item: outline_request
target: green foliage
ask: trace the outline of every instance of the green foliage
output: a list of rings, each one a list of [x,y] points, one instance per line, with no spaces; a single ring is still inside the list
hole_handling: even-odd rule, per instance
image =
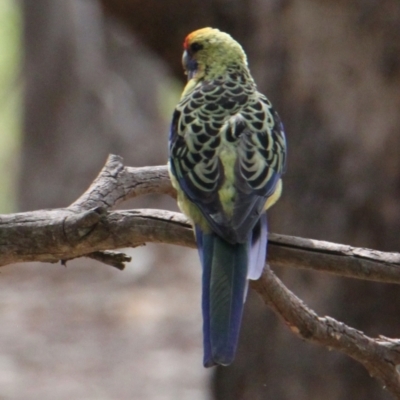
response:
[[[13,0],[0,0],[0,172],[0,212],[4,213],[13,211],[15,208],[16,184],[18,169],[18,151],[20,140],[22,112],[21,111],[21,52],[22,48],[21,41],[22,25],[20,8],[18,7],[18,3]]]

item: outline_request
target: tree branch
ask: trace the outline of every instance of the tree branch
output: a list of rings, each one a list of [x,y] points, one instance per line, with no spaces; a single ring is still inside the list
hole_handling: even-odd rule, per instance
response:
[[[42,261],[55,262],[88,255],[95,252],[136,246],[148,242],[167,243],[195,247],[192,233],[187,219],[179,213],[157,210],[108,211],[113,207],[127,199],[146,194],[165,194],[175,197],[175,192],[170,183],[166,166],[134,168],[124,167],[120,157],[111,155],[97,178],[85,193],[69,207],[55,210],[44,210],[0,216],[0,266],[18,262],[33,261]],[[268,252],[268,261],[275,266],[291,267],[315,270],[346,277],[391,283],[400,283],[400,254],[382,252],[315,240],[275,234],[271,233],[269,237]]]
[[[166,166],[136,168],[124,167],[120,157],[110,156],[102,171],[86,192],[69,207],[55,210],[42,210],[0,216],[0,266],[29,261],[63,262],[82,256],[93,258],[121,270],[130,259],[122,253],[108,251],[128,247],[134,247],[149,242],[174,244],[194,248],[195,244],[191,227],[183,214],[159,210],[144,210],[110,211],[112,207],[129,198],[147,194],[165,194],[176,197],[170,183]],[[293,332],[308,341],[339,350],[363,364],[372,376],[376,376],[391,393],[400,399],[400,340],[393,340],[381,337],[373,339],[354,329],[329,317],[319,317],[286,288],[267,266],[261,279],[252,283],[252,288],[258,292],[266,303],[281,317]],[[392,283],[400,283],[400,254],[382,252],[309,239],[279,235],[270,233],[268,247],[268,262],[274,266],[304,268],[353,278]]]
[[[251,287],[259,293],[266,305],[272,308],[278,316],[280,316],[291,331],[306,341],[324,346],[330,349],[335,349],[351,357],[362,364],[368,371],[372,377],[376,377],[389,392],[393,394],[396,398],[400,398],[400,340],[382,337],[376,338],[370,338],[362,332],[348,326],[330,317],[320,317],[310,309],[296,296],[290,291],[286,287],[267,265],[261,278],[257,281],[251,281]]]

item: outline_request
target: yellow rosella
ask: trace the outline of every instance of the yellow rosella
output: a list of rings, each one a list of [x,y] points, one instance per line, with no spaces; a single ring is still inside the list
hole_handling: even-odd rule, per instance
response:
[[[170,134],[170,174],[173,185],[177,191],[179,208],[189,217],[193,225],[203,270],[202,287],[203,332],[204,338],[204,366],[209,367],[215,365],[229,365],[233,361],[236,351],[244,303],[248,286],[248,279],[259,279],[266,259],[267,231],[266,210],[278,200],[282,187],[280,178],[285,166],[286,144],[283,128],[278,115],[267,98],[258,91],[249,70],[245,53],[240,45],[229,35],[213,28],[203,28],[188,35],[184,42],[183,66],[188,76],[188,82],[173,115]]]

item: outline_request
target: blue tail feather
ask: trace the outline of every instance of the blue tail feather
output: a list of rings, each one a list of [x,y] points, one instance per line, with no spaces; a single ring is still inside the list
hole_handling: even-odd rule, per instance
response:
[[[204,366],[209,367],[217,364],[228,365],[233,361],[236,351],[243,311],[244,300],[247,283],[247,272],[249,244],[230,244],[214,233],[204,234],[196,226],[196,237],[203,268],[203,290],[202,297],[203,319],[204,351]]]

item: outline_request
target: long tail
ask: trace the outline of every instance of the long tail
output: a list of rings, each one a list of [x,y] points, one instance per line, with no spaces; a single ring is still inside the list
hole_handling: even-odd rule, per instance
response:
[[[232,363],[236,352],[243,310],[244,300],[247,284],[247,271],[249,244],[230,244],[213,233],[203,234],[197,227],[196,234],[199,251],[203,269],[203,289],[202,298],[203,320],[204,350],[204,366],[209,367],[216,365],[228,365]]]

